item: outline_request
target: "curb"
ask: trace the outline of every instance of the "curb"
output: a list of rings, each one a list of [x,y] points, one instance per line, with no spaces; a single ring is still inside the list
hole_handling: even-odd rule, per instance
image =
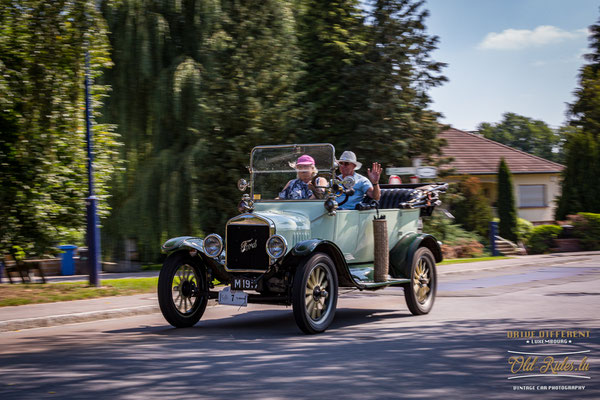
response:
[[[141,306],[139,307],[127,308],[69,314],[56,315],[50,316],[4,321],[0,321],[0,332],[17,331],[19,330],[54,326],[68,324],[123,317],[148,314],[160,312],[159,306]]]
[[[508,265],[504,264],[492,265],[484,267],[478,267],[475,265],[468,265],[471,264],[478,264],[476,263],[461,264],[469,266],[464,269],[448,270],[444,272],[443,267],[437,266],[439,275],[446,275],[493,270],[502,269],[509,267],[543,267],[551,265],[560,265],[577,261],[586,260],[591,255],[599,255],[600,252],[590,252],[587,254],[579,254],[571,255],[569,259],[561,259],[561,256],[552,259],[546,258],[542,261],[535,262],[535,260],[522,260],[527,262],[520,264]],[[575,260],[572,258],[578,258]]]
[[[100,320],[119,318],[148,314],[159,313],[160,309],[158,305],[142,306],[107,310],[67,314],[12,320],[4,321],[0,321],[0,332],[20,331],[20,330],[55,326]],[[206,306],[213,306],[217,305],[216,301],[211,299]]]

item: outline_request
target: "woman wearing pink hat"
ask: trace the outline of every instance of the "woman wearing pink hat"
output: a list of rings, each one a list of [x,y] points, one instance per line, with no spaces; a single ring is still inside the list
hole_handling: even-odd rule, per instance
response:
[[[294,163],[290,163],[291,166],[297,170],[297,178],[289,181],[284,188],[279,194],[278,198],[291,200],[310,199],[322,198],[324,193],[324,189],[317,186],[326,186],[327,184],[326,180],[320,177],[316,178],[317,173],[318,171],[315,165],[315,160],[310,155],[303,155]]]

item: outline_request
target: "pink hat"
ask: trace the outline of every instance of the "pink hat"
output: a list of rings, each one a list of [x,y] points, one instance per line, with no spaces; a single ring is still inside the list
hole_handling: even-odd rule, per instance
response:
[[[297,159],[296,164],[297,165],[315,165],[315,161],[311,156],[307,155],[303,155]]]

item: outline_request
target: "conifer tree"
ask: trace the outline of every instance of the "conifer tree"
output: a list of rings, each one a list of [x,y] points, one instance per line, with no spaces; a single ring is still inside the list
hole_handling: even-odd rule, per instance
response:
[[[301,95],[300,102],[302,106],[301,142],[325,142],[332,143],[340,153],[354,141],[356,128],[359,123],[359,117],[365,106],[365,76],[361,76],[358,68],[364,61],[365,39],[364,18],[360,9],[358,0],[306,0],[299,2],[297,20],[300,54],[300,58],[305,72],[298,84],[298,91]]]
[[[517,215],[516,211],[512,179],[512,175],[503,157],[499,163],[498,172],[498,187],[497,210],[499,220],[499,235],[502,237],[516,242],[517,238]]]
[[[438,38],[427,33],[425,22],[429,14],[427,10],[423,9],[424,1],[406,0],[377,0],[372,2],[371,12],[366,26],[367,36],[366,64],[362,68],[363,84],[365,88],[366,104],[361,113],[361,122],[354,139],[354,149],[371,161],[378,161],[388,165],[400,165],[410,163],[410,159],[415,156],[426,157],[439,152],[441,143],[436,137],[441,128],[438,120],[439,114],[428,108],[431,102],[428,91],[448,80],[440,73],[445,64],[431,60],[431,52],[436,49]]]
[[[569,112],[570,124],[577,129],[567,137],[566,147],[566,168],[563,172],[562,189],[556,212],[556,219],[565,219],[567,215],[579,212],[600,212],[600,49],[600,20],[590,27],[590,47],[592,51],[584,56],[589,63],[581,68],[579,76],[579,86],[574,93],[576,98],[575,102],[569,105]]]

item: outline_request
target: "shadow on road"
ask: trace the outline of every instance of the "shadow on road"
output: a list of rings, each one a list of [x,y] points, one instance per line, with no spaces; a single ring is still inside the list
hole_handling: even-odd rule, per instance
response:
[[[513,392],[513,382],[509,381],[508,350],[519,351],[526,349],[524,342],[507,338],[507,331],[574,329],[585,329],[586,320],[562,319],[548,320],[480,319],[442,322],[420,317],[418,326],[408,326],[407,311],[339,309],[332,329],[321,335],[308,336],[299,333],[290,310],[253,311],[225,319],[200,322],[196,327],[178,330],[159,326],[104,331],[87,337],[62,335],[45,338],[48,350],[0,356],[0,399],[49,397],[87,399],[108,398],[245,398],[344,398],[353,399],[376,398],[469,398],[480,399],[532,398],[532,392]],[[588,390],[576,393],[576,398],[599,398],[600,394],[597,367],[592,363],[592,381],[583,383],[563,378],[552,379],[552,384],[587,384]],[[568,346],[568,351],[591,350],[594,356],[600,351],[599,330],[592,330],[592,338]],[[546,398],[570,393],[544,393]],[[566,349],[561,345],[546,347],[558,351]]]

